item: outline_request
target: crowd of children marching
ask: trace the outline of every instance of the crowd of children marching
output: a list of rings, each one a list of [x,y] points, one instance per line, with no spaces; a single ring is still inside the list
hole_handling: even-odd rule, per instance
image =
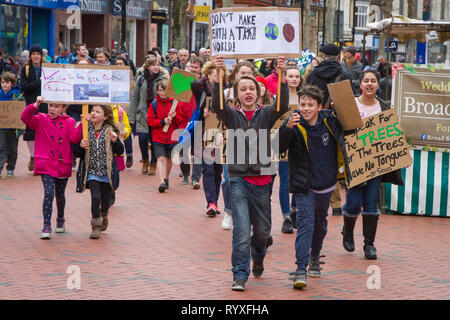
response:
[[[0,129],[0,167],[1,171],[6,163],[7,177],[13,177],[17,158],[18,139],[22,133],[30,151],[29,170],[41,176],[44,193],[42,206],[43,224],[41,239],[50,239],[52,235],[52,206],[56,197],[57,215],[55,233],[65,232],[65,190],[72,171],[77,170],[77,193],[89,188],[91,196],[91,239],[98,239],[108,226],[108,213],[115,200],[120,172],[133,166],[132,138],[137,136],[141,153],[142,174],[159,176],[158,189],[160,193],[170,192],[169,182],[173,156],[180,158],[181,183],[198,190],[202,179],[205,199],[205,214],[212,218],[223,212],[222,229],[232,229],[232,290],[243,291],[251,271],[254,277],[262,277],[267,249],[273,242],[271,234],[272,209],[270,199],[277,172],[280,180],[279,195],[281,211],[283,216],[282,233],[292,233],[296,228],[295,249],[296,271],[292,273],[293,288],[305,288],[307,277],[321,277],[322,244],[327,232],[327,217],[332,197],[341,188],[337,180],[347,179],[348,172],[343,130],[333,111],[332,104],[322,85],[346,78],[343,69],[331,79],[315,82],[318,77],[313,70],[307,78],[295,64],[282,57],[259,64],[248,60],[236,61],[233,71],[226,70],[222,56],[209,61],[208,56],[182,57],[173,61],[174,48],[169,50],[169,62],[165,66],[157,50],[149,53],[143,66],[137,71],[128,108],[116,105],[92,105],[85,119],[88,124],[88,138],[83,140],[81,106],[49,103],[40,95],[40,80],[42,68],[42,49],[35,45],[30,48],[30,60],[20,77],[21,89],[17,84],[17,76],[10,72],[2,72],[0,101],[27,101],[21,119],[26,125],[26,130]],[[403,183],[397,171],[348,189],[343,212],[343,248],[349,252],[354,251],[353,230],[358,216],[362,211],[365,258],[377,259],[374,243],[379,213],[377,205],[379,187],[382,182]],[[227,158],[227,164],[222,164],[212,151],[210,159],[204,158],[204,146],[195,143],[199,134],[194,126],[203,125],[213,111],[228,129],[241,130],[245,133],[255,130],[259,133],[255,141],[244,135],[244,142],[236,134],[227,144],[234,147],[234,158]],[[361,95],[355,99],[363,118],[389,108],[376,94],[380,79],[377,71],[368,68],[359,79]],[[191,84],[193,95],[190,102],[178,102],[176,109],[172,110],[173,99],[165,96],[173,66],[198,74],[200,78]],[[279,152],[288,151],[288,159],[275,164],[262,160],[270,156],[270,132],[276,121],[289,110],[290,104],[294,109],[279,130]],[[336,66],[338,53],[334,45],[326,45],[321,50],[324,59],[318,66]],[[224,92],[220,94],[219,71],[224,70]],[[183,129],[183,140],[190,148],[176,149]],[[127,59],[118,57],[112,64],[128,65]],[[229,98],[236,99],[235,108],[226,105]],[[92,63],[86,54],[77,63]],[[222,192],[224,210],[219,209],[218,200]],[[267,149],[261,148],[261,141],[267,141]],[[211,109],[206,107],[208,96],[211,100]],[[191,133],[185,142],[185,132]],[[246,146],[238,151],[238,144]],[[258,155],[253,162],[253,153]]]

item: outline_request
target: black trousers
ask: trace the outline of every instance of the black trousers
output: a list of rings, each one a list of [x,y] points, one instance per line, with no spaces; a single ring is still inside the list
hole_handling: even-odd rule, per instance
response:
[[[108,212],[110,206],[111,196],[111,187],[109,183],[101,182],[93,180],[88,181],[88,186],[90,190],[91,194],[91,213],[93,219],[100,218],[102,212]]]

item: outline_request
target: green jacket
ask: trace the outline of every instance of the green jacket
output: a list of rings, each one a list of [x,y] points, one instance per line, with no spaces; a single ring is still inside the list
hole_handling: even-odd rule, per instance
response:
[[[128,110],[128,117],[130,122],[136,122],[136,131],[140,133],[148,133],[147,116],[149,106],[147,104],[147,82],[145,79],[143,73],[136,79],[134,89],[133,87],[130,103]],[[160,70],[158,75],[152,83],[153,87],[153,91],[156,98],[156,84],[160,81],[164,80],[168,81],[170,80],[170,76],[167,70],[160,66]]]

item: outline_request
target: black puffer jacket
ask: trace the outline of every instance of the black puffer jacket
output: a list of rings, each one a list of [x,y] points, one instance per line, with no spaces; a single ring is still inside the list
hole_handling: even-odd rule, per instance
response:
[[[289,90],[286,84],[281,84],[280,103],[280,107],[278,113],[276,110],[277,101],[271,106],[257,107],[250,121],[239,106],[235,109],[227,107],[224,95],[223,98],[223,110],[220,110],[219,90],[219,84],[215,83],[212,90],[212,102],[211,107],[217,115],[219,119],[223,121],[227,129],[234,129],[236,133],[232,142],[229,136],[226,143],[228,149],[233,146],[234,155],[233,159],[229,159],[229,154],[227,151],[227,166],[230,177],[268,175],[272,174],[270,168],[271,168],[270,153],[271,147],[270,130],[278,119],[289,110],[288,106],[289,102]],[[260,142],[260,139],[267,141],[264,158],[268,159],[268,163],[263,163],[261,156]],[[236,129],[242,129],[241,133],[245,133],[241,140]],[[244,143],[245,147],[243,148],[244,154],[238,152],[242,149],[237,147]],[[251,129],[256,130],[255,139],[251,139],[252,134]],[[252,158],[256,156],[256,163],[253,163]],[[245,163],[239,163],[243,158]],[[264,128],[266,131],[259,130]]]
[[[289,175],[289,192],[307,194],[311,184],[311,166],[307,142],[308,136],[304,127],[299,125],[291,129],[287,127],[287,123],[290,117],[284,122],[279,132],[280,154],[289,149],[288,157]],[[346,154],[343,130],[333,111],[329,110],[321,110],[320,115],[337,144],[337,162],[338,174],[337,179],[348,178],[349,170],[346,159]],[[344,174],[339,173],[342,167],[344,167]]]
[[[323,101],[325,101],[324,105],[328,105],[329,99],[329,94],[327,84],[333,83],[345,80],[352,80],[351,75],[344,71],[341,65],[336,61],[331,59],[327,59],[314,68],[313,70],[306,80],[306,83],[312,85],[319,87],[323,91],[324,95]]]

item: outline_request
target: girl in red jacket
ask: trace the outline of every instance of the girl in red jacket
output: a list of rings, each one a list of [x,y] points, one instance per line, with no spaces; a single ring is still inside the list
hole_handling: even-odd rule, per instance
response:
[[[172,150],[178,142],[178,139],[174,140],[172,138],[172,133],[180,127],[180,123],[181,117],[174,112],[170,112],[173,102],[173,98],[166,98],[166,91],[168,84],[166,81],[161,81],[156,85],[157,93],[156,98],[149,107],[148,111],[147,122],[149,126],[153,128],[152,133],[152,140],[155,147],[155,155],[157,159],[157,170],[161,183],[158,189],[161,193],[169,188],[169,177],[172,166]],[[162,131],[166,125],[169,125],[167,132]]]

